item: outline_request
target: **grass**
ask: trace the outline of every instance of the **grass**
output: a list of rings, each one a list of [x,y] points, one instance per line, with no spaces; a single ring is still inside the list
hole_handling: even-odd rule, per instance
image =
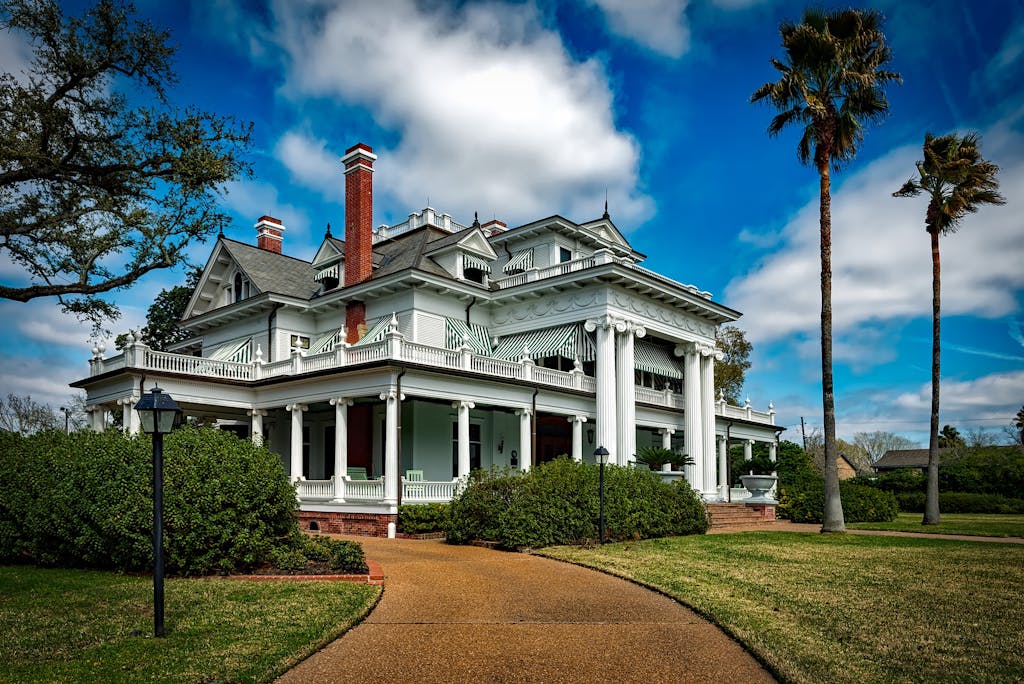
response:
[[[336,582],[253,582],[224,579],[168,579],[165,584],[165,639],[153,639],[152,578],[91,571],[43,569],[17,566],[0,568],[0,682],[197,682],[220,681],[262,682],[271,680],[348,629],[373,606],[380,592],[380,587]]]
[[[769,532],[703,535],[607,545],[599,548],[551,547],[538,553],[612,572],[656,588],[698,610],[737,638],[784,682],[1020,682],[1024,676],[1024,612],[1021,601],[1024,596],[1024,545],[978,543],[921,538]]]
[[[877,523],[855,523],[846,525],[851,529],[889,530],[893,531],[1003,537],[1024,537],[1024,515],[1014,514],[941,514],[941,525],[921,525],[923,515],[919,513],[900,513],[896,521]]]

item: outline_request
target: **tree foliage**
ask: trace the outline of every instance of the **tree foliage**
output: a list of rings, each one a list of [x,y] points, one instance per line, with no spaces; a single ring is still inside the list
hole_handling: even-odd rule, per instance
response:
[[[947,424],[943,426],[942,430],[938,434],[938,438],[937,442],[939,448],[950,449],[963,449],[967,444],[957,428]]]
[[[856,432],[853,437],[853,444],[865,453],[871,465],[882,457],[887,451],[920,448],[918,443],[895,433],[883,431],[874,431],[872,432]]]
[[[67,17],[56,0],[0,0],[0,25],[26,38],[34,54],[26,73],[0,75],[0,224],[0,252],[25,273],[21,283],[0,285],[0,297],[20,301],[56,296],[64,310],[92,322],[97,328],[120,313],[98,295],[130,285],[146,273],[182,263],[186,246],[216,232],[229,218],[216,207],[224,183],[250,172],[241,156],[250,144],[251,125],[171,102],[170,93],[178,80],[171,64],[174,51],[167,32],[132,18],[134,7],[114,0],[100,0],[79,17]]]
[[[724,354],[723,360],[714,363],[714,379],[716,392],[720,391],[731,404],[741,404],[741,395],[745,377],[745,372],[752,366],[749,358],[752,351],[752,345],[747,340],[743,330],[735,326],[723,326],[716,331],[716,345]]]
[[[1024,405],[1015,415],[1013,425],[1018,434],[1018,440],[1020,444],[1024,445]]]
[[[805,10],[801,23],[785,22],[779,27],[786,60],[771,58],[771,64],[779,73],[779,81],[762,84],[751,96],[751,102],[766,101],[778,110],[768,126],[769,135],[774,136],[790,126],[803,128],[796,155],[802,163],[813,164],[819,175],[822,397],[824,430],[825,484],[823,532],[845,532],[836,460],[834,390],[832,365],[831,244],[831,189],[830,172],[853,159],[864,135],[865,122],[880,120],[889,110],[884,85],[901,79],[899,75],[884,68],[892,56],[881,29],[881,17],[877,12],[852,9],[828,12],[814,8]]]
[[[33,434],[42,430],[63,428],[63,421],[48,404],[43,404],[34,400],[29,396],[22,396],[9,393],[6,398],[0,398],[0,430],[26,435]]]
[[[138,334],[140,340],[155,350],[166,351],[169,345],[188,339],[189,334],[178,325],[194,292],[202,272],[201,268],[190,269],[185,284],[161,290],[147,311],[146,324]],[[126,345],[127,334],[119,334],[115,341],[116,348],[121,349]]]

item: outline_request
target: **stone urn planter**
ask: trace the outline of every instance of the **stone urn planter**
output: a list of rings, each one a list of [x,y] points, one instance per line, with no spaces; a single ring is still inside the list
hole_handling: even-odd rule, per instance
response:
[[[776,484],[778,477],[773,475],[755,475],[745,475],[740,477],[744,487],[751,493],[751,497],[742,501],[742,503],[759,504],[774,504],[778,503],[775,499],[770,496],[769,492]]]

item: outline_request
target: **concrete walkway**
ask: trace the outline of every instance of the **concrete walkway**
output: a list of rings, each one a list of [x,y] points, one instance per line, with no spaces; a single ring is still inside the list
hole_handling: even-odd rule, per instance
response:
[[[656,593],[617,578],[540,557],[425,541],[360,538],[367,556],[382,563],[386,584],[381,602],[363,623],[290,671],[278,681],[291,683],[324,682],[456,682],[463,684],[482,682],[773,682],[771,675],[733,640],[692,611]]]

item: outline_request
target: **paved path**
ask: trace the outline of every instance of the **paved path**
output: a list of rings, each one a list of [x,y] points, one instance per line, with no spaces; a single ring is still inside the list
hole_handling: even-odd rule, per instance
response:
[[[852,529],[847,528],[847,533],[857,535],[909,537],[995,543],[1024,544],[1024,538],[1018,537],[1000,537],[914,532]],[[721,534],[752,531],[762,532],[766,531],[781,532],[820,532],[821,524],[804,524],[785,521],[777,521],[769,527],[755,525],[747,526],[731,526],[709,530],[709,534]]]
[[[381,602],[363,623],[289,672],[279,681],[291,683],[322,682],[457,682],[465,684],[480,682],[770,682],[774,679],[732,639],[693,612],[663,596],[620,579],[578,567],[530,555],[448,545],[441,542],[360,538],[368,557],[382,563],[386,584]]]

